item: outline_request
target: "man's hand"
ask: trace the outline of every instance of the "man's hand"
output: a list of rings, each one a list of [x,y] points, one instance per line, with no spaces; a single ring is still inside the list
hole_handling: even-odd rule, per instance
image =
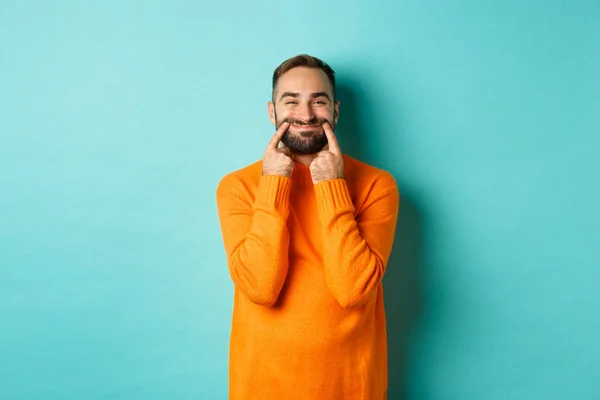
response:
[[[318,153],[317,157],[313,160],[309,166],[312,178],[313,184],[316,184],[323,181],[343,178],[343,162],[342,153],[335,135],[331,127],[328,122],[323,124],[323,128],[328,140],[328,150],[324,150]]]
[[[295,164],[291,157],[291,152],[286,146],[282,144],[282,147],[278,147],[281,139],[289,127],[289,123],[284,122],[275,133],[268,145],[264,153],[262,163],[262,171],[263,175],[278,175],[287,177],[291,177]]]

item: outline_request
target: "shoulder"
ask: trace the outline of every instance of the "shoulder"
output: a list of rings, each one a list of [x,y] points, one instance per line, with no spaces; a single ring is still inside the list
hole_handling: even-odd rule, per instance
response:
[[[345,177],[349,184],[357,187],[357,189],[375,188],[385,190],[385,189],[397,190],[397,184],[395,179],[389,171],[366,163],[344,154],[344,171]]]
[[[232,171],[221,178],[217,186],[217,197],[230,194],[233,191],[238,191],[251,188],[258,185],[260,179],[262,168],[262,161],[257,161],[237,170]]]
[[[396,181],[392,174],[387,170],[371,165],[348,156],[344,156],[344,170],[345,178],[355,206],[357,215],[361,215],[367,210],[376,211],[378,210],[387,214],[392,213],[397,213],[400,201],[400,195]]]

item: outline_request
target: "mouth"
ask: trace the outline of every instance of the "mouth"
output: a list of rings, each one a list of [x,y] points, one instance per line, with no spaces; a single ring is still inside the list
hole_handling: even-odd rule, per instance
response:
[[[300,125],[292,124],[293,127],[299,129],[304,129],[309,130],[316,129],[320,129],[323,127],[320,125]]]

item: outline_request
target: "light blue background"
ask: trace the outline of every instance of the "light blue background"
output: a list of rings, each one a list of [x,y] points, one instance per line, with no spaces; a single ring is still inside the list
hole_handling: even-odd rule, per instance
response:
[[[232,292],[216,214],[215,189],[222,175],[259,159],[273,130],[266,116],[272,70],[283,60],[303,51],[325,59],[337,70],[342,104],[338,135],[346,152],[392,172],[399,182],[402,202],[396,245],[385,282],[390,338],[390,399],[447,400],[566,399],[600,399],[600,157],[600,3],[596,1],[330,1],[326,2],[18,1],[0,1],[0,399],[225,399]]]

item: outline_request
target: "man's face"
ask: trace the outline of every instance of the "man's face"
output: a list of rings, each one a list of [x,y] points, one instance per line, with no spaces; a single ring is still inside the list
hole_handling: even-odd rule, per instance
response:
[[[318,68],[297,67],[288,71],[280,77],[273,95],[273,103],[269,102],[269,113],[271,121],[278,128],[284,122],[289,122],[290,126],[281,140],[294,154],[312,154],[321,151],[327,143],[327,139],[322,127],[325,122],[329,123],[334,131],[337,122],[339,111],[339,102],[334,102],[332,88],[325,72]]]

